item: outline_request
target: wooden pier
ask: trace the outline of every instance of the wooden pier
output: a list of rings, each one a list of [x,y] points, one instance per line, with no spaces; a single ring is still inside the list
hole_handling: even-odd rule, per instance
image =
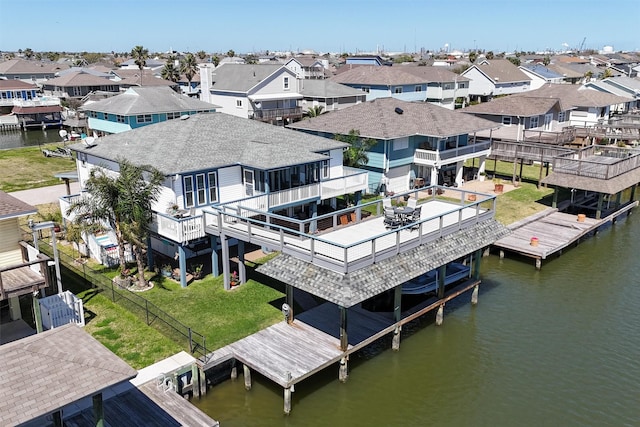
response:
[[[509,251],[527,257],[533,258],[537,269],[541,269],[542,261],[555,254],[560,255],[564,249],[575,243],[591,233],[597,232],[599,228],[608,223],[615,221],[617,217],[626,213],[638,205],[638,200],[623,206],[603,219],[597,219],[560,212],[556,209],[550,208],[509,226],[512,233],[496,241],[493,246],[500,250],[500,256],[504,258],[504,252]]]

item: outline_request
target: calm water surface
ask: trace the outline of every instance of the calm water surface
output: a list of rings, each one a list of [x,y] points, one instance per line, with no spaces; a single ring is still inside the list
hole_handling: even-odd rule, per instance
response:
[[[471,307],[468,294],[446,306],[444,324],[437,328],[429,318],[405,328],[399,353],[390,350],[390,342],[386,341],[350,359],[350,379],[344,385],[337,380],[337,367],[333,367],[296,386],[290,416],[283,415],[283,396],[281,388],[254,373],[252,391],[245,391],[242,378],[213,387],[204,399],[192,401],[224,426],[412,426],[430,425],[451,426],[640,426],[640,262],[640,213],[634,215],[567,251],[560,257],[544,263],[541,271],[536,271],[531,261],[499,258],[493,255],[483,260],[483,283],[478,306]]]
[[[33,146],[49,143],[58,143],[62,141],[61,137],[59,135],[59,129],[49,129],[44,131],[41,129],[33,129],[28,131],[14,130],[0,130],[0,149],[16,148],[20,147]]]

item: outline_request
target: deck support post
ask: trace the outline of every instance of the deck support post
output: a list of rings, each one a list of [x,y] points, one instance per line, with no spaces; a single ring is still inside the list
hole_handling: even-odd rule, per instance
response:
[[[473,256],[473,271],[472,276],[475,280],[479,280],[480,276],[481,263],[482,259],[482,250],[478,249]]]
[[[200,397],[199,383],[198,380],[199,368],[197,364],[193,362],[191,372],[191,388],[192,396],[195,397],[197,393],[198,397]]]
[[[631,186],[630,195],[630,197],[629,201],[632,202],[635,200],[635,193],[637,185],[638,184],[633,184],[635,185]],[[631,212],[630,210],[629,212]]]
[[[246,275],[245,254],[245,242],[238,239],[238,275],[239,283],[242,284],[246,283],[247,279]]]
[[[201,368],[199,366],[198,373],[198,386],[200,395],[202,396],[206,394],[207,390],[206,372]]]
[[[180,272],[180,283],[182,288],[186,288],[187,286],[186,274],[187,274],[186,258],[186,254],[184,248],[184,247],[181,243],[178,247],[179,266]]]
[[[556,187],[555,186],[553,194],[552,203],[551,207],[555,209],[556,207],[557,209],[558,195],[558,188]]]
[[[347,381],[348,377],[348,356],[343,356],[340,361],[339,374],[339,381],[343,383]]]
[[[499,252],[499,258],[502,259],[505,257],[505,253],[504,250],[501,249]]]
[[[237,367],[235,359],[232,362],[232,366],[230,375],[230,379],[232,380],[236,380],[237,378]]]
[[[392,342],[392,350],[397,351],[399,351],[400,343],[401,331],[401,327],[400,325],[396,325],[396,326],[393,333]]]
[[[535,263],[535,267],[538,271],[539,270],[541,269],[541,260],[540,258],[536,258]]]
[[[286,303],[290,308],[291,311],[293,311],[294,303],[294,288],[290,284],[286,284],[285,291],[286,295],[285,300],[286,298]],[[291,315],[289,320],[288,323],[291,323],[293,320],[293,315]]]
[[[291,410],[291,400],[292,392],[291,387],[286,387],[288,388],[284,388],[284,412],[286,415],[290,414]]]
[[[244,377],[244,381],[245,389],[247,390],[251,390],[251,385],[252,387],[251,380],[251,373],[250,369],[247,365],[243,365]]]
[[[396,326],[394,330],[392,341],[392,349],[398,352],[400,344],[400,339],[401,325],[400,325],[402,309],[401,305],[402,297],[402,285],[399,285],[394,288],[394,321],[396,322]]]
[[[212,249],[211,255],[212,273],[213,276],[216,277],[220,275],[219,266],[219,261],[220,255],[219,251],[220,249],[218,243],[218,236],[211,236],[210,241],[210,245]]]
[[[599,193],[598,198],[596,214],[596,218],[597,220],[601,219],[603,205],[604,199],[604,195],[603,193]]]
[[[33,292],[33,296],[32,298],[34,314],[37,333],[42,333],[43,329],[41,313],[39,302],[39,291],[36,287]]]
[[[223,278],[224,290],[231,290],[230,279],[230,268],[229,261],[230,263],[229,254],[229,242],[227,236],[221,233],[219,237],[220,239],[222,256]]]
[[[473,305],[477,305],[478,301],[479,285],[475,285],[473,289],[471,300],[471,304]]]
[[[101,392],[97,394],[92,396],[93,408],[93,414],[95,425],[97,427],[104,427],[104,416],[103,397]]]
[[[439,267],[437,285],[437,297],[441,299],[444,298],[445,290],[446,268],[446,264]]]
[[[444,305],[444,303],[439,306],[439,307],[436,314],[436,325],[439,326],[443,323],[443,312],[445,303]]]
[[[348,347],[347,321],[347,308],[340,306],[340,343],[341,351],[347,351]]]

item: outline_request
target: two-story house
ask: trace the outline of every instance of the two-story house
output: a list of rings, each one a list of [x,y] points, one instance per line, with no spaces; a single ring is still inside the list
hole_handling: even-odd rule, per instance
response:
[[[38,86],[34,83],[28,83],[21,80],[0,80],[0,125],[5,126],[21,126],[22,128],[37,127],[54,127],[62,125],[62,118],[61,114],[62,110],[60,99],[53,97],[44,97],[40,96]]]
[[[104,76],[100,76],[84,71],[76,71],[48,80],[43,83],[43,94],[61,98],[71,98],[80,99],[89,94],[96,91],[105,92],[118,93],[120,89],[120,83],[109,79],[108,75]]]
[[[616,77],[612,77],[597,81],[591,81],[585,84],[586,87],[615,95],[629,97],[636,100],[630,104],[630,109],[640,108],[640,80],[624,76],[618,76]]]
[[[490,60],[484,59],[478,63],[474,64],[462,73],[461,75],[470,79],[469,86],[469,96],[471,100],[478,100],[485,102],[493,97],[500,95],[507,95],[525,92],[531,90],[531,78],[510,61],[505,59],[494,59]]]
[[[298,57],[293,57],[286,61],[284,65],[295,73],[299,78],[306,79],[324,79],[326,69],[328,69],[328,60],[319,60],[314,57],[306,56],[296,56]]]
[[[519,67],[525,74],[531,78],[531,83],[530,85],[532,91],[546,84],[560,84],[564,82],[564,76],[556,71],[555,71],[540,63],[530,63],[521,65]]]
[[[200,81],[201,85],[200,100],[221,106],[217,111],[239,117],[252,119],[278,125],[289,123],[302,118],[302,109],[298,103],[303,97],[301,93],[301,81],[292,70],[282,65],[270,64],[236,64],[226,63],[215,67],[201,67]]]
[[[30,83],[41,83],[47,80],[55,77],[56,73],[69,67],[55,63],[17,59],[8,60],[0,62],[0,79],[13,80],[21,80]]]
[[[221,255],[228,258],[228,242],[207,233],[206,223],[215,219],[214,208],[250,216],[280,215],[280,218],[311,218],[326,207],[335,206],[337,197],[347,194],[360,194],[367,189],[367,172],[342,166],[342,156],[347,144],[221,113],[206,113],[190,116],[182,120],[171,120],[97,139],[92,147],[81,144],[70,146],[77,154],[77,166],[80,185],[84,187],[92,168],[103,167],[118,172],[118,159],[125,159],[136,165],[151,165],[160,170],[166,177],[159,199],[153,205],[153,223],[151,229],[151,246],[154,251],[171,260],[177,259],[182,273],[181,282],[186,287],[187,260],[205,254],[212,253],[211,270],[217,275]],[[92,255],[102,262],[108,254],[99,239],[88,237]],[[64,213],[76,195],[61,199],[61,209]],[[223,267],[228,274],[228,261]]]
[[[366,94],[360,90],[325,79],[306,79],[301,82],[301,88],[300,92],[303,98],[300,104],[305,112],[315,107],[321,107],[323,112],[333,111],[349,107],[366,101]]]
[[[404,101],[423,101],[453,109],[457,98],[467,99],[469,79],[444,69],[436,67],[419,66],[359,66],[342,72],[331,78],[332,81],[358,89],[366,93],[368,101],[380,98],[392,97]]]
[[[369,193],[401,193],[415,187],[434,185],[462,185],[464,161],[479,158],[480,170],[484,170],[485,159],[490,154],[490,140],[476,140],[473,133],[495,127],[494,123],[484,119],[471,117],[461,113],[427,103],[420,103],[401,101],[394,98],[381,98],[345,109],[292,124],[290,128],[330,138],[336,135],[348,135],[351,130],[358,131],[361,138],[376,140],[375,145],[368,151],[368,162],[363,166],[369,173]]]
[[[105,134],[117,133],[168,120],[177,119],[183,116],[204,112],[212,112],[216,111],[216,106],[178,93],[166,86],[146,87],[131,87],[121,94],[98,101],[85,103],[82,108],[86,113],[89,128],[95,131],[100,135]]]

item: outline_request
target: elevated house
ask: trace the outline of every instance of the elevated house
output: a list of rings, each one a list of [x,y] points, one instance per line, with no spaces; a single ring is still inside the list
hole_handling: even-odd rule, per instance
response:
[[[95,102],[87,102],[82,107],[88,118],[88,126],[100,135],[105,134],[117,133],[160,122],[179,118],[203,112],[215,112],[216,106],[177,93],[168,87],[164,86],[156,86],[146,87],[131,87],[121,94]]]
[[[345,109],[289,125],[290,128],[330,138],[339,135],[348,135],[351,130],[358,131],[361,138],[375,140],[376,144],[368,151],[368,161],[364,168],[369,171],[369,193],[402,193],[412,188],[433,185],[462,185],[464,179],[463,166],[466,160],[478,158],[479,169],[484,171],[484,162],[490,152],[490,139],[476,139],[475,133],[496,127],[495,123],[427,103],[401,101],[394,98],[381,98]]]
[[[45,81],[54,78],[57,72],[68,68],[67,66],[49,62],[25,60],[21,59],[12,59],[0,62],[0,79],[13,80],[20,80],[27,83],[33,83],[40,84]]]
[[[525,92],[531,90],[531,78],[510,61],[505,59],[484,59],[478,63],[474,64],[462,73],[461,75],[470,79],[469,86],[469,96],[471,100],[478,100],[485,102],[494,97],[500,95],[507,95]]]
[[[24,123],[24,121],[20,121],[18,115],[12,112],[16,106],[21,106],[25,100],[27,101],[39,99],[39,87],[34,83],[28,83],[21,80],[6,80],[0,79],[0,127],[11,127],[15,128]],[[60,112],[62,108],[58,108],[57,111]],[[61,105],[57,101],[57,106]]]
[[[300,103],[304,112],[315,107],[321,107],[323,112],[338,110],[352,106],[365,101],[367,95],[360,90],[325,79],[306,79],[301,84],[302,88],[300,92],[304,98]]]
[[[404,101],[423,101],[453,109],[457,98],[467,99],[469,79],[439,67],[397,66],[390,67],[368,66],[359,66],[342,72],[331,78],[332,81],[358,89],[366,93],[368,101],[380,98],[392,97]]]
[[[277,215],[288,218],[309,218],[336,204],[336,198],[345,194],[360,194],[367,189],[367,172],[343,167],[342,153],[347,144],[220,113],[195,114],[184,120],[172,120],[96,139],[91,147],[81,144],[70,146],[77,154],[77,166],[80,185],[84,186],[92,168],[104,167],[118,172],[118,159],[123,158],[137,165],[150,165],[159,169],[166,177],[159,200],[154,204],[151,246],[155,252],[170,260],[178,260],[182,284],[186,286],[186,272],[189,258],[213,253],[212,270],[217,274],[222,250],[228,258],[228,240],[222,243],[207,232],[207,224],[214,219],[213,209],[237,211],[240,202],[258,216]],[[89,238],[93,256],[103,262],[107,262],[107,249],[114,244],[93,236]],[[64,213],[77,195],[61,199],[61,209]],[[229,274],[227,258],[222,268]]]
[[[326,75],[325,71],[328,69],[328,59],[320,60],[310,56],[296,56],[298,57],[293,57],[287,60],[284,65],[295,73],[299,78],[306,79],[325,79]]]
[[[95,91],[118,93],[120,89],[120,84],[111,80],[106,76],[97,75],[83,71],[76,71],[48,80],[43,83],[43,94],[66,99],[81,99],[87,95]]]
[[[619,76],[617,77],[612,77],[601,80],[589,82],[585,84],[585,87],[620,96],[628,97],[636,101],[632,102],[629,107],[632,110],[640,107],[640,80],[624,76]]]
[[[301,93],[301,79],[297,77],[295,73],[283,65],[269,64],[238,64],[224,63],[215,68],[211,67],[202,67],[200,79],[201,83],[201,100],[221,106],[218,110],[222,113],[244,118],[248,118],[273,124],[281,125],[298,120],[302,117],[302,109],[299,103],[303,97]]]

